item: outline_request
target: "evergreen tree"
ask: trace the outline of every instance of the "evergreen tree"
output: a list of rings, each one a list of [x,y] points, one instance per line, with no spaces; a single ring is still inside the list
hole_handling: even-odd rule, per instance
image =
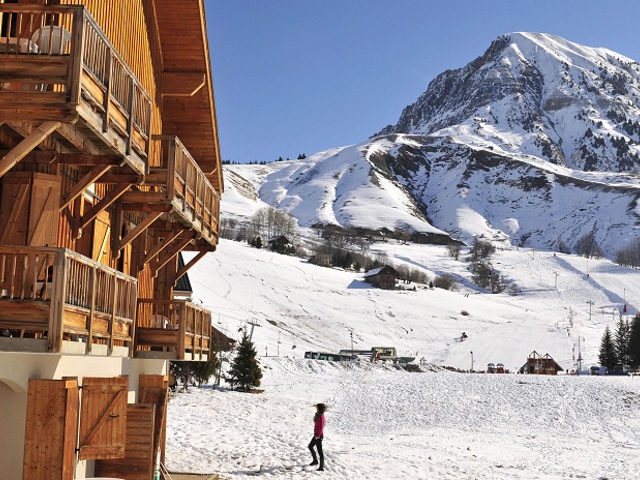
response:
[[[630,362],[629,349],[630,323],[623,318],[621,314],[616,326],[616,330],[614,338],[614,345],[617,359],[619,365],[629,365]]]
[[[208,361],[198,362],[191,362],[191,374],[196,381],[199,388],[208,381],[210,377],[214,375],[217,370],[219,366],[219,360],[216,352],[212,352]]]
[[[630,323],[629,344],[629,348],[628,352],[629,356],[629,361],[630,365],[635,367],[640,366],[640,312],[638,312]]]
[[[236,355],[231,365],[231,370],[229,370],[227,379],[234,389],[237,384],[241,390],[248,391],[255,387],[259,387],[261,383],[262,373],[257,357],[257,353],[253,344],[249,338],[245,331],[237,349]]]
[[[615,347],[609,327],[607,326],[604,333],[602,338],[598,357],[601,365],[611,369],[619,363],[616,356]]]

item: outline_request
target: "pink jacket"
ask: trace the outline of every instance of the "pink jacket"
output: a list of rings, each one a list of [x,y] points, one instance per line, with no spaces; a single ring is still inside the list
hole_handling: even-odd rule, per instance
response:
[[[320,415],[319,417],[315,419],[314,426],[314,434],[315,438],[320,438],[323,434],[324,429],[325,425],[325,417],[324,415]]]

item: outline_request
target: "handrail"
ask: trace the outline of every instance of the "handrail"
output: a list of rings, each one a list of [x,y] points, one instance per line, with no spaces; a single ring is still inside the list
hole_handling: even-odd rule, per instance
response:
[[[177,200],[183,213],[191,216],[190,220],[195,223],[200,223],[201,231],[206,238],[210,238],[215,235],[220,205],[220,195],[208,179],[188,150],[177,136],[161,135],[153,135],[152,142],[160,144],[160,164],[158,168],[167,169],[168,175],[167,195],[170,201]]]
[[[198,355],[211,350],[212,341],[211,312],[208,310],[185,300],[170,300],[138,299],[137,317],[139,329],[154,329],[160,331],[176,332],[177,336],[177,344],[172,345],[176,350],[177,359],[186,359],[188,350],[193,360]],[[158,344],[159,347],[166,346]]]
[[[16,82],[33,84],[35,90],[46,91],[49,84],[51,92],[67,92],[67,102],[76,106],[80,101],[83,72],[96,82],[104,97],[102,114],[106,125],[109,121],[109,100],[114,101],[127,124],[123,133],[127,136],[126,155],[131,152],[134,129],[147,141],[150,136],[152,99],[140,82],[95,20],[83,6],[0,4],[0,59],[23,56],[36,57],[70,57],[66,78],[56,77],[50,78],[37,74],[30,77],[22,75]],[[148,143],[143,154],[148,157]],[[2,65],[0,61],[0,77],[2,72]]]
[[[53,351],[60,351],[64,334],[68,327],[65,323],[64,314],[65,308],[76,307],[88,312],[87,323],[88,337],[92,336],[96,313],[108,317],[110,335],[109,346],[113,344],[114,321],[130,323],[132,331],[135,323],[137,296],[137,279],[68,249],[52,247],[1,246],[0,248],[0,299],[11,300],[28,300],[42,302],[49,305],[49,318],[48,327],[50,347]],[[87,348],[90,352],[92,341],[88,341]]]

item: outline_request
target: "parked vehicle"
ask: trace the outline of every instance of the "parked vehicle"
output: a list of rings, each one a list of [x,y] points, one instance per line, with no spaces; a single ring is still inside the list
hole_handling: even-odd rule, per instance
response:
[[[590,375],[601,376],[607,375],[608,371],[607,367],[595,365],[590,367]]]
[[[608,375],[625,376],[629,376],[630,374],[628,365],[615,365],[608,373]]]
[[[305,354],[305,358],[310,359],[314,359],[330,361],[349,361],[352,359],[352,355],[348,355],[338,354],[323,352],[316,352],[307,351]]]

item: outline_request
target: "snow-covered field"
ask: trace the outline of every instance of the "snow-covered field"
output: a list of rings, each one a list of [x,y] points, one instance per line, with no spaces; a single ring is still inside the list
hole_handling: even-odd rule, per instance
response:
[[[221,474],[223,478],[307,478],[312,472],[307,445],[311,437],[315,402],[326,402],[329,406],[325,439],[326,478],[388,479],[637,479],[640,468],[640,378],[616,377],[501,375],[437,372],[411,373],[386,365],[353,365],[302,359],[306,350],[335,352],[350,348],[352,332],[355,350],[390,345],[433,366],[449,366],[466,369],[484,370],[488,362],[503,362],[513,373],[533,350],[549,354],[567,370],[575,369],[579,352],[585,369],[595,363],[604,326],[613,327],[625,302],[627,319],[635,314],[640,293],[640,271],[621,268],[611,262],[530,250],[496,251],[492,264],[519,285],[519,295],[482,293],[470,281],[467,262],[451,260],[443,247],[392,243],[372,245],[371,253],[385,251],[392,262],[422,269],[430,276],[450,271],[460,282],[454,292],[417,286],[416,291],[384,291],[371,288],[358,273],[318,267],[298,258],[282,256],[223,239],[216,253],[205,256],[190,272],[195,301],[214,311],[214,326],[237,339],[250,322],[257,323],[252,336],[264,370],[263,393],[249,394],[208,387],[178,394],[170,399],[166,463],[170,470]],[[470,336],[464,343],[454,340],[464,331]]]
[[[321,474],[308,465],[311,458],[306,446],[311,439],[314,402],[326,402],[328,406],[324,445],[326,461],[323,478],[346,479],[611,479],[637,479],[640,468],[640,380],[636,377],[596,377],[468,374],[452,373],[411,373],[384,366],[356,366],[314,360],[262,359],[264,393],[252,394],[210,389],[191,389],[170,399],[167,465],[175,471],[217,472],[225,479],[269,478],[298,479]]]

